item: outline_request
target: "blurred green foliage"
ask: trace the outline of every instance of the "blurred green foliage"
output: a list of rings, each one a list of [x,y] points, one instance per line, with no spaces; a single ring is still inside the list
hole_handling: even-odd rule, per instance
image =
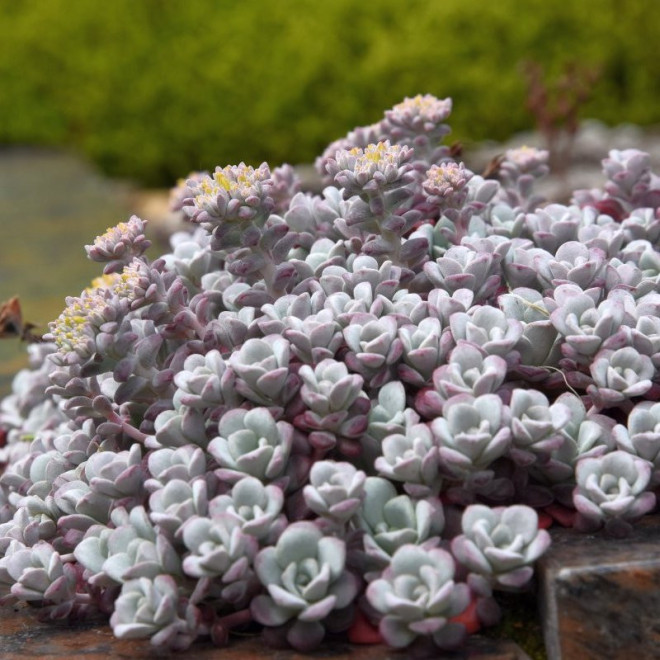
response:
[[[660,122],[660,17],[657,0],[405,0],[278,0],[272,3],[261,0],[0,0],[0,143],[30,143],[71,146],[87,154],[109,174],[134,177],[148,184],[168,185],[191,170],[244,161],[252,163],[310,162],[331,141],[356,126],[377,122],[384,110],[407,97],[421,92],[454,98],[453,137],[464,140],[503,138],[534,123],[525,106],[525,83],[520,64],[526,60],[541,62],[551,77],[559,75],[566,61],[599,66],[602,75],[583,114],[613,123],[627,121],[645,124]]]

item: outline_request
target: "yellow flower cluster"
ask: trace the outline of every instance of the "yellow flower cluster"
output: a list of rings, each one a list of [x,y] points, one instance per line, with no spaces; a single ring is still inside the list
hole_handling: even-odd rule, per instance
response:
[[[87,350],[96,333],[95,329],[106,321],[104,313],[114,295],[125,298],[132,298],[140,276],[139,263],[133,263],[125,267],[121,273],[105,274],[94,279],[89,287],[84,290],[79,297],[73,297],[67,298],[67,306],[55,321],[50,323],[50,335],[58,347],[58,351],[63,354],[71,352],[83,353]]]
[[[246,198],[257,193],[257,184],[271,177],[269,170],[263,167],[256,169],[241,162],[239,165],[232,165],[216,169],[213,175],[203,177],[199,185],[200,192],[195,199],[196,203],[201,207],[206,202],[213,202],[222,191],[226,191],[230,196]]]
[[[371,144],[363,149],[357,147],[352,149],[348,153],[356,158],[353,170],[356,174],[364,172],[370,174],[377,170],[380,171],[385,171],[389,168],[393,168],[397,169],[401,164],[403,147],[399,145],[391,145],[388,140],[377,144]]]

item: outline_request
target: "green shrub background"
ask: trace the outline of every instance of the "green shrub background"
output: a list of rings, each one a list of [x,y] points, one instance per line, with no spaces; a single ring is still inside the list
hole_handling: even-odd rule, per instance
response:
[[[311,162],[328,142],[354,127],[377,121],[384,110],[408,96],[423,93],[454,97],[453,137],[466,141],[503,137],[534,124],[524,105],[525,83],[519,64],[526,60],[537,60],[555,77],[567,60],[600,67],[601,77],[583,114],[612,123],[626,121],[644,124],[660,123],[660,6],[657,0],[563,0],[247,0],[0,0],[0,144],[68,145],[88,155],[108,174],[133,177],[149,185],[168,185],[191,170],[238,162]]]

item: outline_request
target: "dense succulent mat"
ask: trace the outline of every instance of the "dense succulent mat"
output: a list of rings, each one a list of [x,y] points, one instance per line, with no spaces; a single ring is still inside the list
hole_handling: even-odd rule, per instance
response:
[[[473,632],[500,620],[499,591],[523,591],[551,540],[545,528],[553,522],[624,537],[637,519],[655,508],[660,465],[660,187],[644,153],[636,150],[613,151],[604,162],[604,189],[576,191],[570,205],[546,204],[534,192],[534,181],[547,172],[547,153],[528,147],[508,151],[491,168],[490,179],[469,171],[443,143],[452,102],[428,95],[405,99],[372,126],[358,128],[328,147],[316,164],[327,185],[321,195],[301,194],[291,166],[230,166],[192,175],[172,193],[172,206],[191,221],[190,231],[173,235],[171,252],[152,262],[145,257],[144,222],[135,216],[99,236],[86,250],[105,272],[65,308],[42,343],[31,345],[32,368],[16,375],[12,393],[0,403],[4,469],[0,481],[0,585],[5,599],[37,604],[45,618],[59,619],[92,611],[107,612],[116,637],[149,638],[154,645],[184,650],[200,635],[225,645],[229,631],[259,625],[266,640],[310,651],[330,633],[346,632],[352,641],[381,640],[394,647],[429,644],[455,649]]]

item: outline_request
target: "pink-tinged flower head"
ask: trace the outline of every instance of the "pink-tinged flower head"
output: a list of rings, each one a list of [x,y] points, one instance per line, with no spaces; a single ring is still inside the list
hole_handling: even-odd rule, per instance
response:
[[[370,192],[387,189],[399,185],[409,183],[409,178],[405,176],[410,168],[408,162],[412,156],[413,152],[411,148],[400,145],[392,145],[388,140],[374,144],[370,144],[364,148],[355,147],[349,150],[338,150],[333,158],[329,158],[325,164],[326,170],[333,177],[336,184],[345,189],[345,196],[359,194],[365,191]]]
[[[117,325],[140,292],[140,285],[144,285],[144,264],[140,260],[136,260],[123,269],[122,273],[110,273],[94,279],[91,286],[86,288],[78,297],[67,297],[65,308],[56,320],[50,323],[50,333],[45,337],[56,344],[59,355],[64,356],[70,353],[69,360],[75,354],[84,359],[91,357],[96,351],[96,338],[103,326],[108,329],[107,324]]]
[[[524,145],[518,148],[507,150],[505,154],[505,161],[516,167],[520,173],[535,173],[537,170],[542,169],[547,172],[548,151],[535,148]]]
[[[441,100],[430,94],[416,96],[412,98],[407,97],[401,102],[385,113],[386,119],[393,125],[407,128],[418,133],[428,133],[433,131],[436,126],[448,118],[452,109],[452,100],[449,98]]]
[[[97,237],[92,245],[85,246],[88,256],[92,261],[106,263],[105,273],[117,272],[136,257],[141,256],[151,244],[144,236],[146,222],[134,215],[126,222],[121,222],[115,226],[107,229],[105,233]]]
[[[462,163],[446,162],[439,165],[433,165],[426,173],[426,178],[422,184],[425,191],[429,196],[444,198],[447,201],[453,200],[465,187],[467,183],[472,177],[473,173],[466,169]]]
[[[91,357],[95,350],[95,344],[96,328],[110,320],[111,310],[109,296],[100,290],[84,291],[80,297],[67,297],[67,306],[55,321],[51,322],[49,340],[54,341],[60,354],[76,353],[83,357]]]
[[[169,210],[173,212],[181,211],[184,205],[185,200],[194,196],[194,187],[201,182],[204,177],[208,177],[209,173],[206,171],[198,172],[193,170],[187,177],[179,179],[176,185],[170,190],[169,197]]]
[[[257,169],[242,163],[221,168],[217,167],[212,175],[202,176],[199,180],[190,179],[186,182],[193,195],[184,202],[184,209],[192,220],[211,230],[223,222],[242,222],[260,219],[265,221],[275,205],[271,195],[272,182],[270,169],[265,162]]]

